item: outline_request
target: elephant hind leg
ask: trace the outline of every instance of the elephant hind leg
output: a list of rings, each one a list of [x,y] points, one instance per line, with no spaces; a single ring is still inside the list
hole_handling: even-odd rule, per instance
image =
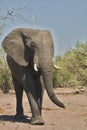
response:
[[[15,77],[15,76],[12,75],[13,82],[16,96],[16,113],[15,118],[18,118],[16,119],[20,118],[24,118],[23,109],[22,104],[23,90],[23,86],[19,84],[19,83]]]

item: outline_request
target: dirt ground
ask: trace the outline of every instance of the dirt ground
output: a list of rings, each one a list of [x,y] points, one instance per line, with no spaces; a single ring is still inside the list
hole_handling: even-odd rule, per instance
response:
[[[42,115],[45,122],[45,125],[41,126],[33,126],[29,124],[29,120],[31,116],[31,114],[27,98],[25,94],[24,95],[23,99],[23,103],[25,115],[27,115],[27,118],[25,119],[18,120],[14,120],[15,108],[15,104],[16,100],[15,98],[15,94],[9,93],[11,94],[4,94],[0,93],[0,130],[26,130],[24,129],[29,130],[87,130],[87,91],[83,89],[79,90],[66,88],[59,88],[55,90],[55,92],[58,98],[65,104],[66,108],[67,109],[63,109],[58,107],[52,103],[45,92],[43,104],[43,115]]]

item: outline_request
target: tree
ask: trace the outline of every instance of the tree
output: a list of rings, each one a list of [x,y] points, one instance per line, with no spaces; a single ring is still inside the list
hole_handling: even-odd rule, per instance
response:
[[[87,42],[83,43],[78,41],[76,44],[74,49],[69,49],[67,52],[66,51],[64,55],[59,57],[58,55],[55,60],[56,64],[60,65],[61,67],[62,65],[62,70],[61,70],[57,72],[54,69],[53,74],[54,86],[71,86],[69,87],[74,86],[72,87],[79,86],[87,86]]]
[[[4,24],[0,24],[0,35],[1,35],[6,23],[5,23],[8,19],[9,20],[14,24],[14,20],[18,17],[24,21],[25,22],[29,24],[29,22],[25,17],[21,15],[20,11],[22,11],[28,9],[28,11],[29,11],[33,10],[31,8],[27,8],[27,6],[25,6],[23,7],[15,8],[7,9],[4,15],[0,14],[0,21],[4,23]],[[34,25],[35,19],[36,18],[33,19],[32,17],[33,23]]]
[[[13,86],[12,83],[11,75],[8,65],[7,66],[6,56],[3,50],[1,48],[0,51],[0,87],[3,91],[4,92],[9,91],[7,90],[12,89]]]

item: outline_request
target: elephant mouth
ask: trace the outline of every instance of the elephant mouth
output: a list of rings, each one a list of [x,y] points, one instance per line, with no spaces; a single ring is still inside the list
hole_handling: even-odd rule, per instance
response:
[[[54,64],[52,64],[53,68],[57,70],[63,69],[61,68],[63,67],[60,67]],[[35,62],[34,64],[34,71],[36,71],[37,72],[39,67]]]

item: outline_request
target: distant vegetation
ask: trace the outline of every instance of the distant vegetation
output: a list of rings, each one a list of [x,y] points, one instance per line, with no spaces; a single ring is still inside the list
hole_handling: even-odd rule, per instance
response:
[[[13,85],[12,84],[11,73],[7,64],[5,52],[1,49],[0,50],[0,89],[2,89],[4,93],[8,92],[9,89],[12,89]]]
[[[55,62],[57,65],[62,67],[62,69],[58,71],[54,70],[53,71],[53,75],[54,87],[58,86],[61,87],[74,87],[87,86],[87,42],[83,43],[78,41],[76,44],[74,49],[70,49],[66,52],[65,53],[63,56],[56,56]]]
[[[54,87],[74,87],[87,86],[87,42],[83,43],[78,41],[75,46],[74,49],[69,49],[69,50],[65,52],[63,56],[59,56],[59,55],[55,57],[55,64],[57,64],[57,65],[62,67],[62,69],[60,70],[54,70],[53,68],[53,79]],[[12,83],[11,74],[8,66],[6,61],[6,57],[4,52],[1,48],[0,51],[0,86],[3,90],[5,86],[6,89],[12,89],[13,87]]]

